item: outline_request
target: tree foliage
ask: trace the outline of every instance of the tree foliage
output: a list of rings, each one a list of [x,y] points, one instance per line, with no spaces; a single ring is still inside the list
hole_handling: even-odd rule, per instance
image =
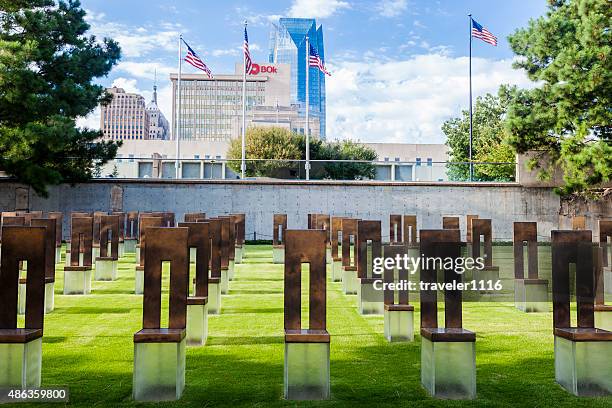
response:
[[[274,161],[257,161],[247,160],[246,165],[246,175],[250,177],[273,177],[279,169],[290,167],[291,168],[298,168],[297,162],[301,157],[299,141],[289,130],[278,127],[249,127],[246,133],[246,157],[249,159],[266,159]],[[228,163],[229,167],[237,173],[240,173],[241,145],[241,138],[236,138],[231,140],[227,155],[228,159],[236,159]]]
[[[293,172],[296,177],[301,173],[303,177],[303,165],[297,161],[305,159],[306,145],[305,136],[277,127],[252,127],[247,130],[246,138],[247,176],[274,177],[283,177],[282,170]],[[332,142],[326,142],[316,138],[310,138],[310,156],[312,167],[310,175],[312,179],[325,179],[350,180],[368,178],[375,178],[375,166],[370,163],[313,162],[317,160],[356,160],[371,161],[377,158],[375,151],[363,145],[348,140]],[[241,147],[241,138],[234,138],[230,143],[227,155],[230,160],[229,165],[236,173],[240,172]],[[276,161],[249,161],[252,159],[267,159]]]
[[[531,164],[542,168],[541,175],[546,176],[547,172],[539,158],[545,157],[563,170],[565,185],[559,190],[563,194],[585,191],[602,182],[609,181],[612,173],[612,49],[611,34],[612,10],[609,0],[552,0],[546,15],[529,22],[527,27],[519,29],[509,37],[511,47],[520,58],[515,64],[516,68],[523,69],[537,87],[528,90],[512,88],[506,125],[509,132],[509,144],[520,153],[533,150],[541,152]]]
[[[323,162],[318,172],[313,173],[313,178],[326,178],[334,180],[346,180],[369,179],[375,178],[376,172],[375,165],[370,162],[377,159],[377,155],[374,150],[362,144],[349,140],[344,140],[325,143],[319,142],[318,147],[311,156],[314,160],[327,160],[330,162]],[[342,162],[337,160],[349,160],[355,162]],[[301,135],[302,140],[306,139]],[[305,151],[305,140],[304,147],[303,151]]]
[[[512,148],[505,142],[506,134],[504,130],[504,120],[507,108],[507,88],[502,86],[498,96],[488,94],[477,98],[473,107],[473,161],[478,162],[503,163],[514,163],[515,157]],[[453,163],[448,165],[448,172],[450,180],[469,181],[469,125],[469,110],[463,110],[461,117],[449,119],[443,123],[442,130],[447,137],[446,143],[449,148],[449,160]],[[487,181],[507,181],[514,180],[515,174],[515,164],[474,164],[474,180]]]
[[[65,182],[74,183],[90,179],[95,170],[114,157],[118,147],[117,143],[97,141],[102,132],[76,127],[76,119],[87,115],[100,103],[108,100],[103,87],[91,83],[94,78],[106,76],[120,57],[120,49],[116,42],[105,38],[101,43],[93,36],[87,36],[89,25],[84,21],[85,13],[78,0],[61,1],[47,0],[0,0],[0,169],[35,189],[39,194],[46,195],[46,186]]]

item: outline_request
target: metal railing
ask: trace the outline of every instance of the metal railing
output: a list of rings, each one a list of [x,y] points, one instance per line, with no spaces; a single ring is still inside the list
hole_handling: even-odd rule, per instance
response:
[[[366,180],[410,182],[515,182],[517,172],[517,164],[513,162],[472,162],[474,176],[470,179],[469,162],[397,161],[333,160],[310,160],[310,180]],[[171,157],[152,158],[138,157],[116,158],[104,166],[96,174],[96,178],[149,179],[176,179],[176,160]],[[240,179],[240,160],[213,158],[196,158],[190,159],[184,158],[179,160],[179,179],[203,180]],[[306,160],[250,159],[246,159],[247,179],[260,178],[292,180],[306,180]]]

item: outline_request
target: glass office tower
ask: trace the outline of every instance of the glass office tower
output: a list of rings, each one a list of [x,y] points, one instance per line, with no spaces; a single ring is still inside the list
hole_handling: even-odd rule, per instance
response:
[[[273,29],[270,34],[270,49],[269,62],[274,64],[283,63],[291,64],[291,102],[299,106],[300,115],[305,115],[306,87],[306,48],[305,39],[307,35],[311,44],[317,51],[321,58],[325,61],[323,34],[322,26],[317,27],[315,19],[293,18],[280,18],[277,24],[273,24]],[[326,117],[325,74],[313,67],[309,69],[309,100],[310,110],[309,114],[311,118],[318,118],[320,123],[320,137],[325,140],[326,132]]]

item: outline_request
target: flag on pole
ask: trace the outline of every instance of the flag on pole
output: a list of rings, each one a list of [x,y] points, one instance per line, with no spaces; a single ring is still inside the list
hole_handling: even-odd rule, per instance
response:
[[[309,55],[309,66],[318,68],[320,71],[329,76],[331,76],[331,75],[326,69],[323,61],[316,50],[312,45],[313,44],[309,44],[310,48]]]
[[[244,41],[243,50],[244,48],[245,71],[248,75],[249,74],[251,73],[252,65],[252,61],[249,49],[248,38],[247,30],[245,26],[244,33]]]
[[[187,54],[184,60],[192,66],[205,72],[209,78],[213,78],[212,72],[191,47],[183,40],[183,42],[187,48]]]
[[[485,28],[477,22],[472,18],[472,26],[471,33],[472,37],[480,39],[485,42],[494,46],[497,46],[497,38]]]

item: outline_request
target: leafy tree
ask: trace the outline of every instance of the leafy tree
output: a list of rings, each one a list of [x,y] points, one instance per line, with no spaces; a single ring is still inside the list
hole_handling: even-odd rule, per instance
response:
[[[518,30],[508,38],[512,49],[521,58],[514,64],[516,68],[523,69],[537,87],[528,90],[512,88],[506,127],[510,131],[509,144],[520,153],[535,151],[539,152],[531,163],[531,167],[540,167],[540,174],[545,177],[551,172],[546,169],[546,161],[551,166],[559,166],[564,172],[564,186],[559,189],[560,193],[586,192],[589,188],[610,180],[612,172],[612,54],[611,30],[612,10],[609,0],[551,0],[546,15],[529,22],[527,27]]]
[[[342,160],[367,161],[362,163],[334,162],[328,162],[323,165],[324,178],[336,180],[375,179],[376,170],[375,165],[369,162],[377,160],[377,155],[374,150],[362,144],[357,143],[350,140],[344,140],[324,144],[321,149],[317,152],[315,159],[320,160]]]
[[[249,127],[246,133],[246,155],[247,159],[274,159],[278,161],[251,161],[247,160],[246,175],[250,177],[257,176],[271,177],[275,176],[280,169],[287,168],[298,168],[297,162],[292,163],[291,160],[300,160],[301,156],[299,142],[297,136],[286,129],[278,127]],[[235,161],[229,161],[228,166],[237,173],[241,173],[241,138],[236,138],[231,140],[227,155],[229,159],[235,159]]]
[[[283,128],[273,127],[254,127],[247,130],[246,141],[246,153],[247,159],[275,159],[276,161],[247,161],[246,176],[282,177],[281,170],[288,170],[299,174],[300,168],[303,172],[303,165],[298,164],[297,160],[305,160],[306,144],[304,135],[297,134]],[[375,151],[363,145],[350,141],[340,141],[329,143],[316,138],[310,138],[310,160],[358,160],[371,161],[377,158]],[[335,179],[346,180],[368,178],[375,178],[375,166],[370,163],[332,163],[312,162],[312,168],[310,173],[311,179]],[[236,172],[240,172],[241,146],[241,138],[231,140],[227,155],[230,161],[228,165]]]
[[[89,26],[84,20],[85,14],[78,0],[59,1],[49,0],[0,0],[0,169],[31,187],[45,197],[48,184],[75,183],[90,179],[96,170],[115,156],[118,145],[112,142],[97,141],[102,132],[76,127],[76,118],[86,116],[100,103],[108,101],[104,87],[90,83],[94,78],[106,76],[120,57],[120,50],[116,42],[105,38],[101,43],[93,36],[86,36]]]
[[[473,162],[514,163],[515,157],[512,148],[505,142],[506,134],[504,130],[504,122],[507,106],[507,87],[502,87],[498,96],[488,94],[477,98],[473,107]],[[442,130],[447,137],[446,143],[449,148],[449,158],[451,162],[460,164],[448,164],[448,176],[453,180],[469,181],[469,164],[462,163],[469,162],[469,110],[463,110],[460,118],[449,119],[443,123]],[[514,180],[515,174],[515,164],[474,164],[474,179],[482,181],[505,181]]]

